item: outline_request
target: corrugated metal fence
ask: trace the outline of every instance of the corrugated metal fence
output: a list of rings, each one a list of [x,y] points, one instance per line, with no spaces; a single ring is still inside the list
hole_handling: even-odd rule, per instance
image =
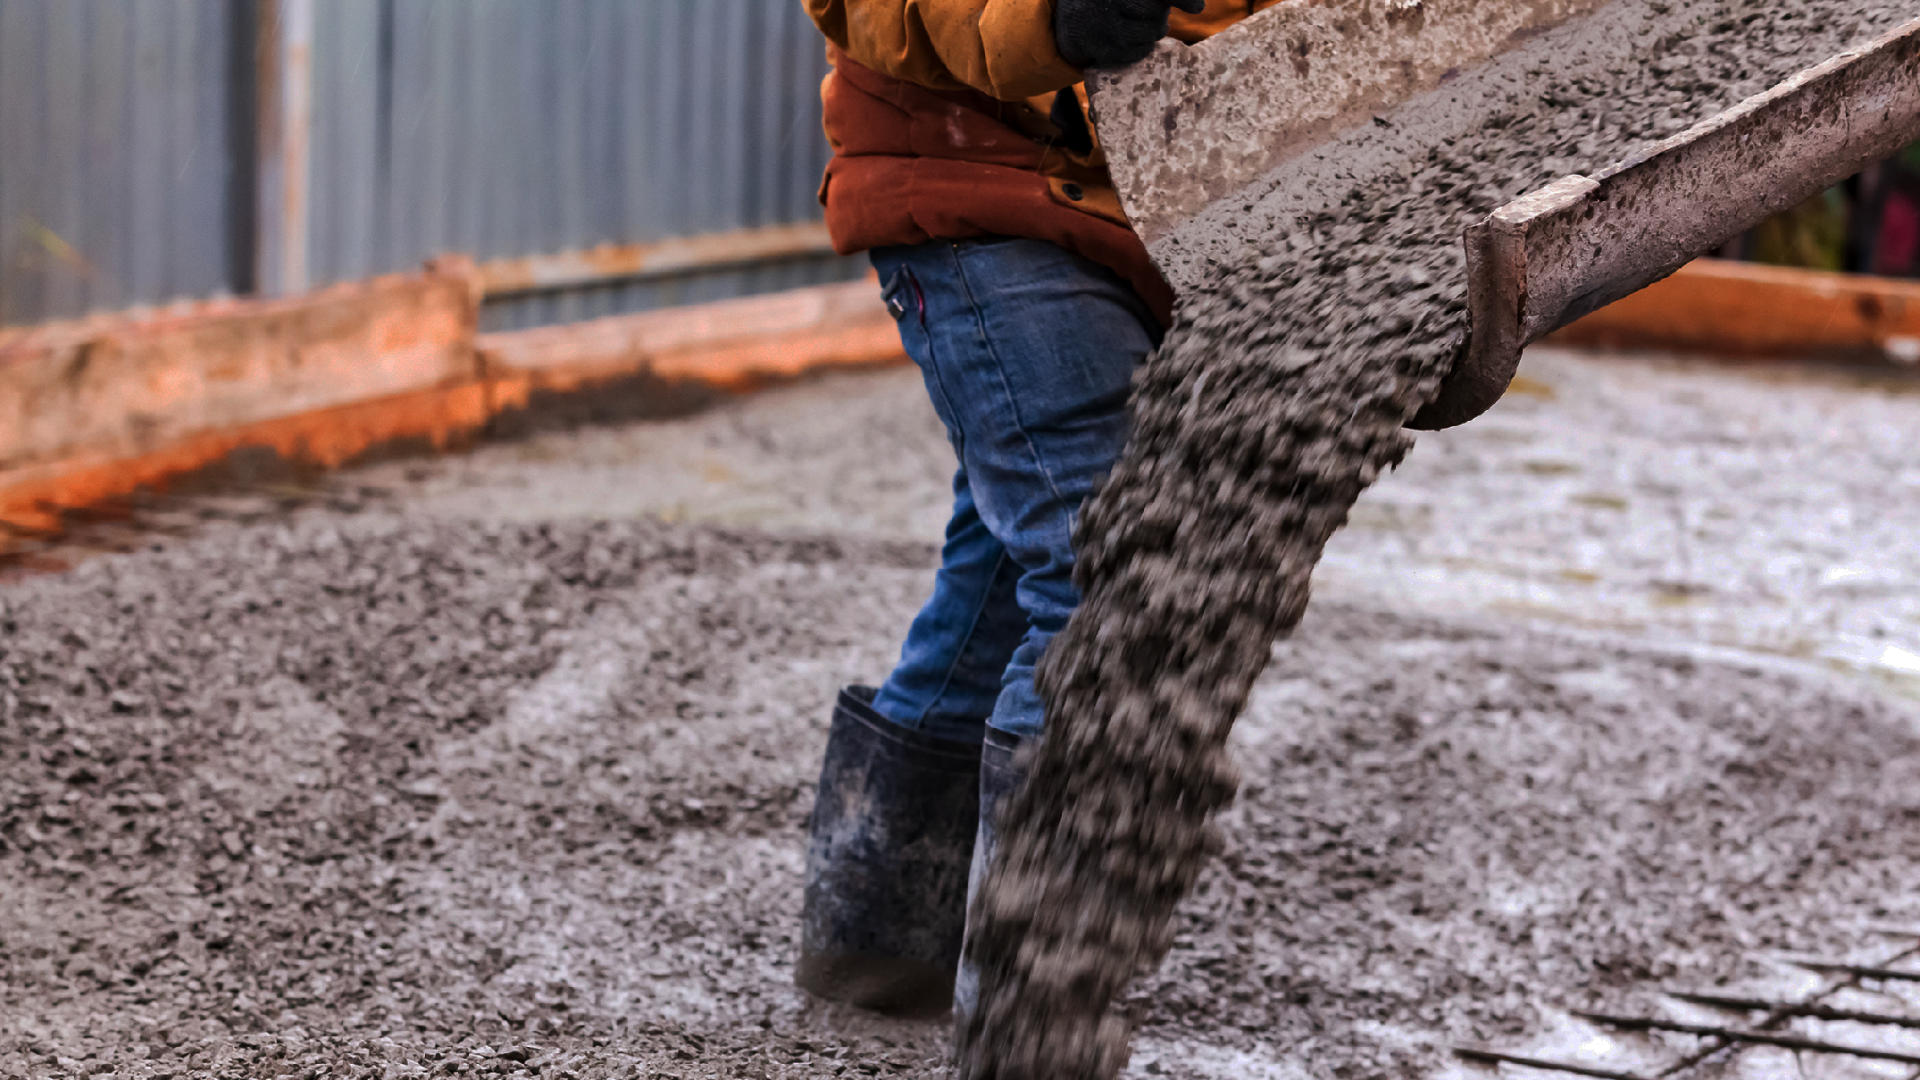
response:
[[[249,290],[274,276],[260,254],[276,201],[259,197],[274,158],[262,113],[276,108],[266,64],[275,20],[306,18],[298,40],[312,42],[305,131],[306,197],[294,228],[305,228],[304,276],[314,285],[414,267],[432,255],[460,251],[486,260],[818,220],[814,193],[826,153],[819,131],[817,86],[825,67],[818,35],[793,0],[0,0],[0,322],[19,323],[167,299]],[[489,306],[494,326],[557,321],[846,278],[859,271],[851,262],[804,253],[769,265],[713,269],[525,294]]]
[[[235,48],[233,6],[223,0],[0,0],[0,322],[24,322],[182,295],[202,295],[233,287],[242,259],[232,205],[245,199],[236,147]]]

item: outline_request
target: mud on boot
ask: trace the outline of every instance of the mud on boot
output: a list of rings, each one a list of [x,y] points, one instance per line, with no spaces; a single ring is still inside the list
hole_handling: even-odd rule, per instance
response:
[[[965,922],[968,880],[977,821],[981,752],[978,744],[939,739],[898,726],[872,708],[873,690],[855,687],[839,694],[809,830],[801,948],[795,983],[817,996],[895,1015],[936,1016],[950,1008]]]
[[[997,846],[998,836],[997,814],[1022,779],[1022,771],[1015,765],[1024,739],[989,727],[980,757],[979,809],[966,897],[967,910],[971,912]],[[967,960],[963,951],[954,993],[956,1035],[963,1030],[978,1001],[979,972],[976,966]]]

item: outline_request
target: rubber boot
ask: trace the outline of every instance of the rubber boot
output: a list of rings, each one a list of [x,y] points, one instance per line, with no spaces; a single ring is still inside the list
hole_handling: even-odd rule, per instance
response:
[[[978,822],[967,889],[967,909],[971,912],[998,843],[998,812],[1024,776],[1016,767],[1018,752],[1024,740],[1019,736],[989,728],[981,751]],[[956,1031],[963,1031],[978,1001],[979,975],[977,968],[966,959],[963,952],[954,992]]]
[[[950,1008],[964,929],[968,878],[978,817],[980,750],[976,744],[934,738],[896,725],[872,708],[873,689],[854,687],[840,693],[809,829],[803,911],[802,945],[795,983],[816,996],[894,1015],[937,1016]]]

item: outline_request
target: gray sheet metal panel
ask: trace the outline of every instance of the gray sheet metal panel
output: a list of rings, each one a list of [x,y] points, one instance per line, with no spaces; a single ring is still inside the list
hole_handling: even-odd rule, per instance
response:
[[[227,211],[238,174],[233,153],[233,4],[227,0],[0,0],[0,236],[0,323],[28,322],[142,303],[215,294],[235,287],[238,221]]]
[[[819,219],[815,193],[827,153],[819,127],[818,82],[826,69],[819,35],[794,0],[330,0],[320,6],[316,71],[314,279],[320,283],[409,268],[440,252],[464,252],[483,259]],[[778,269],[706,274],[691,282],[622,286],[507,302],[488,314],[490,325],[513,326],[646,309],[692,297],[712,298],[848,278],[863,270],[857,261],[811,259]]]
[[[820,39],[795,0],[324,0],[315,27],[311,256],[314,284],[411,269],[435,254],[518,255],[819,219],[814,194],[826,157],[816,90],[825,68]],[[251,0],[0,0],[0,323],[18,323],[247,288],[251,239]],[[808,259],[773,268],[703,274],[688,282],[639,284],[509,302],[488,317],[499,325],[578,318],[848,278],[864,268],[855,260]]]

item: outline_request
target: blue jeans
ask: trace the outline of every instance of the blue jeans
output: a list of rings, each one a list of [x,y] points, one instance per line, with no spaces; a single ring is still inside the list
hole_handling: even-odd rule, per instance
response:
[[[1034,687],[1035,666],[1080,600],[1072,579],[1072,530],[1078,508],[1119,456],[1127,433],[1127,400],[1133,370],[1161,334],[1157,321],[1129,286],[1113,272],[1046,242],[1022,239],[987,239],[875,250],[871,256],[906,350],[917,365],[958,458],[953,511],[932,596],[912,624],[898,664],[876,695],[874,707],[893,722],[945,739],[981,741],[987,725],[1021,737],[1039,734],[1044,710]]]

